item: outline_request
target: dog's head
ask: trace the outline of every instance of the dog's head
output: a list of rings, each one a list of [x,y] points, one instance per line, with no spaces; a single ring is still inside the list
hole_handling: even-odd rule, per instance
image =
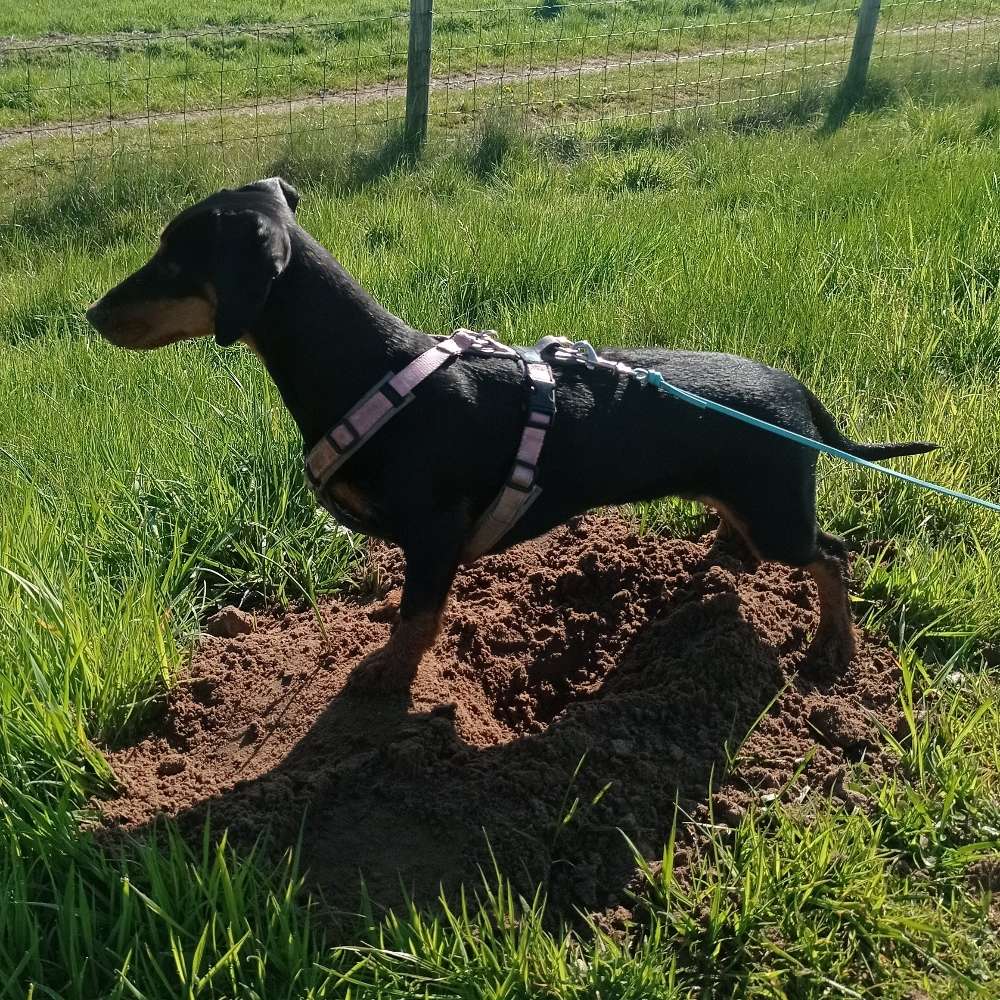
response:
[[[250,332],[268,298],[273,284],[290,262],[291,246],[288,229],[300,197],[293,187],[278,177],[261,180],[235,190],[224,189],[181,212],[163,231],[157,253],[143,266],[88,308],[86,318],[106,339],[118,346],[139,350],[154,349],[184,339],[213,335],[220,346],[229,346]]]

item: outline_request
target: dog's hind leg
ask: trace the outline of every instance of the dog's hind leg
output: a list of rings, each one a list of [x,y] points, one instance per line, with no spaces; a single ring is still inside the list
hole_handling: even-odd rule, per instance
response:
[[[809,669],[817,671],[826,665],[840,672],[850,663],[856,653],[856,642],[847,590],[846,550],[842,542],[834,536],[818,530],[815,517],[815,489],[811,463],[800,465],[798,469],[792,466],[763,469],[754,483],[738,483],[722,504],[710,501],[745,539],[752,552],[761,559],[807,569],[815,579],[819,601],[820,622],[808,653]]]
[[[847,666],[856,654],[857,644],[850,606],[847,584],[847,555],[843,541],[820,530],[817,540],[818,557],[807,566],[815,582],[818,594],[820,622],[809,653],[811,666],[819,667],[823,658],[827,658],[836,671]]]
[[[699,500],[716,511],[720,519],[712,549],[714,553],[727,553],[736,557],[750,573],[754,572],[759,564],[760,558],[754,547],[749,529],[740,516],[727,504],[715,498],[704,497]]]

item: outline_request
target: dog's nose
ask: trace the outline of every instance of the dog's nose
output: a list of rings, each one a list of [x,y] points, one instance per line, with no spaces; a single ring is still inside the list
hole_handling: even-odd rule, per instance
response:
[[[85,312],[85,316],[89,323],[97,329],[101,329],[100,328],[107,317],[107,309],[102,305],[102,301],[98,300],[91,304]]]

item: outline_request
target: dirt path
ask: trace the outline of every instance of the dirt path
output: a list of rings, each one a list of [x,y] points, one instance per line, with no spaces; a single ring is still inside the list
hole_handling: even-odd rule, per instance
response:
[[[401,81],[375,84],[348,90],[336,90],[290,99],[266,99],[252,104],[165,112],[145,112],[84,122],[54,122],[0,131],[0,149],[26,143],[58,138],[86,139],[120,129],[139,129],[162,125],[189,125],[224,117],[273,116],[324,107],[345,107],[405,99],[405,83]],[[846,35],[792,39],[736,49],[726,48],[687,53],[656,52],[626,57],[596,57],[565,65],[548,65],[500,70],[481,68],[474,72],[459,72],[431,78],[431,92],[466,92],[481,89],[597,75],[623,70],[653,66],[673,67],[726,56],[737,60],[773,52],[783,54],[813,46],[847,46],[852,36]],[[908,26],[895,30],[882,30],[876,40],[876,50],[893,37],[938,34],[952,35],[957,32],[1000,25],[1000,17]]]

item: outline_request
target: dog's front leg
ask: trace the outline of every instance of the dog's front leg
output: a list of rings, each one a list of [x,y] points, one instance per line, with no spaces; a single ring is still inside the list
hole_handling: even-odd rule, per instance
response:
[[[385,647],[370,655],[356,668],[350,679],[351,689],[374,693],[398,693],[408,691],[423,655],[432,647],[438,635],[449,592],[456,572],[467,531],[467,519],[463,516],[438,514],[427,521],[422,531],[417,533],[404,545],[405,573],[398,620]]]

